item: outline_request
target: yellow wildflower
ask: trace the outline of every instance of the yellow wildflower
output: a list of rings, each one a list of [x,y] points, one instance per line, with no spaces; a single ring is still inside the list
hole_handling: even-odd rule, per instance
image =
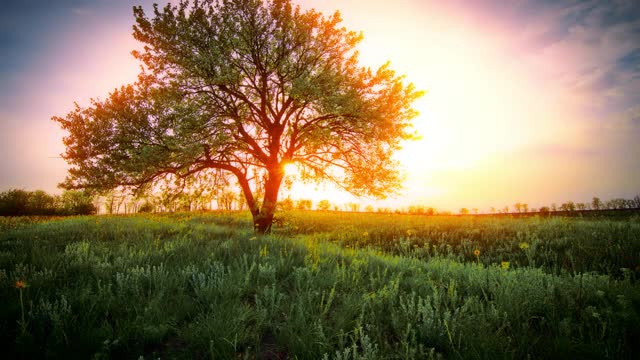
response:
[[[406,232],[407,236],[410,237],[414,235],[416,233],[413,230],[409,229]]]
[[[509,268],[510,262],[506,261],[502,261],[501,264],[501,268],[506,270],[507,269]]]
[[[473,252],[473,253],[475,256],[479,256],[481,252],[480,251],[479,249],[475,249]]]
[[[524,250],[528,249],[529,248],[529,244],[527,242],[524,242],[520,243],[519,247]]]
[[[369,236],[368,232],[364,231],[366,232],[363,232],[362,236],[366,238],[367,237]]]

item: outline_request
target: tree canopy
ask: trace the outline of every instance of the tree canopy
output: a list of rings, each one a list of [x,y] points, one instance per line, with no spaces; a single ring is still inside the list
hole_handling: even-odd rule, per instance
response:
[[[78,106],[64,117],[53,117],[69,134],[63,139],[67,149],[63,156],[70,165],[69,175],[61,186],[71,189],[82,188],[101,190],[124,186],[140,189],[162,180],[185,180],[203,175],[235,178],[241,188],[259,233],[269,231],[284,174],[284,165],[295,162],[306,180],[330,181],[354,194],[382,197],[400,186],[400,175],[392,156],[403,140],[412,139],[411,120],[416,114],[411,105],[422,94],[391,70],[388,63],[374,70],[359,65],[356,47],[363,35],[342,28],[339,12],[327,17],[314,10],[303,10],[286,0],[212,0],[208,1],[183,1],[160,8],[156,5],[150,18],[141,7],[133,7],[135,22],[132,35],[145,46],[143,50],[132,52],[144,65],[136,83],[114,90],[105,100],[93,100],[87,108]],[[256,183],[260,184],[262,199],[256,198]]]

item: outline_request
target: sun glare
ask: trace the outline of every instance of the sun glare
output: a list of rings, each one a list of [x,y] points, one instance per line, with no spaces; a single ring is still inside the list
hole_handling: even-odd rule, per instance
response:
[[[285,173],[287,176],[296,175],[298,172],[297,166],[293,163],[287,163],[284,165],[284,169]]]

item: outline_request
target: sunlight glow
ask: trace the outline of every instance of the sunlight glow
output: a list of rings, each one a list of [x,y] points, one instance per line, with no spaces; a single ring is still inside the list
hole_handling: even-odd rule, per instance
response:
[[[532,207],[568,200],[585,201],[593,196],[612,197],[637,189],[638,175],[632,162],[640,152],[632,136],[631,120],[625,122],[597,114],[588,105],[614,95],[593,93],[581,81],[596,81],[590,77],[573,78],[571,70],[590,53],[576,44],[558,42],[543,51],[515,36],[519,29],[508,23],[491,23],[456,2],[405,0],[392,3],[386,0],[351,1],[325,0],[296,1],[304,9],[314,9],[328,16],[339,10],[345,28],[363,33],[364,39],[358,47],[361,64],[374,70],[389,60],[391,69],[427,93],[413,104],[420,115],[412,121],[421,140],[406,142],[395,156],[405,177],[404,188],[399,196],[381,201],[355,198],[332,184],[310,184],[302,182],[300,170],[295,163],[284,165],[285,177],[279,198],[327,200],[336,206],[352,202],[379,207],[404,207],[422,205],[455,211],[461,207],[486,209],[512,204],[516,201],[528,202]],[[10,79],[11,97],[7,97],[8,106],[0,110],[5,138],[0,160],[5,163],[3,186],[60,192],[55,185],[64,179],[68,165],[59,156],[65,149],[61,139],[65,134],[49,117],[65,114],[75,102],[86,107],[91,97],[102,100],[115,88],[135,81],[141,65],[129,53],[141,45],[131,36],[131,13],[112,19],[97,13],[82,13],[84,21],[61,28],[40,51],[37,60]],[[565,84],[572,81],[577,83],[583,91],[570,91]],[[537,25],[546,32],[550,20]],[[150,10],[150,2],[143,0],[144,7]]]
[[[295,163],[287,163],[284,165],[284,169],[286,176],[294,176],[298,174],[298,169]]]

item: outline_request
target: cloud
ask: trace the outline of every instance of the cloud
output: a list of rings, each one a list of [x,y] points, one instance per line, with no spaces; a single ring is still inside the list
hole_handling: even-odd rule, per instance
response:
[[[636,105],[625,110],[619,113],[615,118],[615,122],[617,123],[617,127],[623,129],[630,131],[637,130],[635,131],[640,131],[640,105]]]
[[[605,112],[623,107],[627,108],[640,102],[640,92],[634,91],[640,87],[640,1],[592,1],[579,4],[567,6],[558,20],[552,27],[556,28],[556,39],[547,44],[542,44],[537,50],[537,56],[541,57],[540,61],[547,63],[549,68],[562,80],[568,91],[591,95],[601,101],[591,103]],[[543,13],[554,9],[542,9]]]
[[[603,113],[618,111],[622,108],[629,108],[640,102],[640,0],[568,0],[564,1],[546,0],[524,0],[507,2],[499,0],[454,1],[454,11],[464,13],[467,21],[480,30],[492,29],[494,34],[501,34],[505,54],[517,54],[517,61],[527,63],[532,73],[540,74],[551,84],[561,86],[563,93],[573,94],[582,101],[581,105],[585,110]]]

